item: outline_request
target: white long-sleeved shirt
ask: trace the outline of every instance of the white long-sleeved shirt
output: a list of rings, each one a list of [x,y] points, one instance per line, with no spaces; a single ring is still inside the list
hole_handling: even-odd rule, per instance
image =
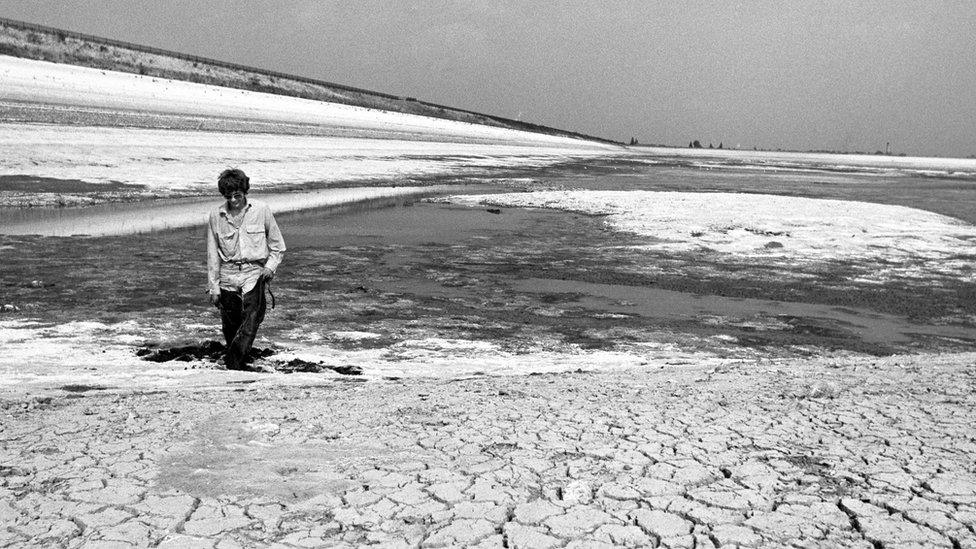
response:
[[[219,293],[221,277],[221,267],[227,268],[234,264],[243,263],[258,264],[273,271],[277,269],[283,257],[283,253],[286,249],[284,241],[270,208],[265,203],[249,198],[242,214],[238,216],[231,216],[227,210],[227,204],[223,203],[211,211],[208,222],[207,241],[208,292]],[[242,291],[247,291],[254,286],[256,279],[251,283],[246,284]]]

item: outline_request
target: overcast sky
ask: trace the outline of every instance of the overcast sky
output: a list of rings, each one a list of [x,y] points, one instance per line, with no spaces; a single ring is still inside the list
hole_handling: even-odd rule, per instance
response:
[[[90,33],[450,105],[619,140],[636,137],[643,143],[683,145],[694,139],[728,147],[881,151],[889,141],[893,153],[976,156],[976,2],[928,0],[610,1],[456,0],[405,1],[251,0],[1,0],[0,16]]]

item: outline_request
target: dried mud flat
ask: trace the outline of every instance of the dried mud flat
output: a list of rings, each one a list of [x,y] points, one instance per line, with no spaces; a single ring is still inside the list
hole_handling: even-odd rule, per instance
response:
[[[790,360],[707,369],[689,366],[620,372],[356,383],[310,377],[310,384],[282,385],[276,378],[255,376],[231,381],[214,371],[211,386],[168,390],[113,390],[75,384],[22,397],[2,396],[0,479],[0,546],[103,547],[301,547],[378,545],[392,547],[599,547],[604,546],[741,547],[976,547],[976,510],[974,354],[905,357]]]
[[[206,361],[152,366],[135,355],[141,346],[169,349],[216,336],[216,317],[201,299],[199,233],[196,229],[112,238],[3,237],[0,242],[6,262],[0,284],[14,310],[3,316],[5,380],[0,386],[0,547],[321,547],[447,547],[564,547],[637,546],[687,547],[976,547],[976,408],[972,278],[951,275],[888,281],[882,286],[857,282],[865,264],[837,262],[809,266],[806,281],[784,283],[768,265],[721,261],[713,254],[649,253],[634,237],[608,229],[600,215],[421,203],[328,222],[315,212],[280,216],[291,251],[275,285],[280,303],[261,331],[285,361],[295,356],[364,365],[366,376],[342,376],[333,372],[260,375],[217,371]],[[553,374],[532,370],[555,355],[565,371]],[[535,375],[498,376],[508,362]]]

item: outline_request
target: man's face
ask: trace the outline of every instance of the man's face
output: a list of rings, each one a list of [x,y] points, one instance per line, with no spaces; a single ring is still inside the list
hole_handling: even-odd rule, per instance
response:
[[[227,202],[228,209],[236,210],[242,207],[246,204],[246,194],[241,191],[235,191],[223,195]]]

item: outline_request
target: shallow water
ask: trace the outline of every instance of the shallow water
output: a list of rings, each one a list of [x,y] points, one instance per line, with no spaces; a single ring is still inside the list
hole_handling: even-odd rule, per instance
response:
[[[426,203],[407,198],[394,201],[372,203],[369,208],[359,208],[344,212],[318,210],[309,212],[292,213],[280,218],[290,249],[320,246],[393,245],[450,244],[498,230],[500,225],[513,226],[533,213],[523,210],[506,210],[505,215],[488,213],[487,208],[473,209],[468,207]]]
[[[632,257],[623,251],[637,240],[604,232],[601,219],[548,210],[503,209],[494,215],[484,207],[466,207],[420,202],[400,204],[392,208],[351,212],[337,216],[314,212],[291,214],[281,220],[294,256],[312,256],[325,250],[359,257],[367,263],[360,269],[373,275],[362,281],[366,289],[413,302],[417,311],[439,310],[440,320],[470,316],[482,304],[478,321],[489,327],[499,321],[521,323],[527,334],[545,324],[544,330],[587,332],[625,327],[636,332],[673,329],[708,335],[727,335],[762,346],[782,347],[823,344],[882,353],[919,344],[939,346],[944,342],[970,347],[976,345],[976,333],[971,327],[927,322],[925,313],[914,319],[890,312],[889,298],[872,287],[875,297],[862,296],[856,307],[842,297],[821,296],[817,279],[791,290],[792,300],[762,298],[764,292],[777,286],[778,282],[709,270],[705,263],[699,266],[707,282],[682,292],[686,284],[650,277],[645,283],[603,282],[632,279]],[[299,271],[316,267],[312,261],[295,268]],[[410,317],[409,309],[387,314]],[[551,315],[550,320],[539,320],[538,315]]]
[[[689,276],[675,274],[671,257],[641,257],[627,251],[642,243],[638,237],[609,230],[602,218],[548,210],[470,208],[416,201],[414,196],[393,196],[355,204],[289,212],[279,209],[277,217],[289,249],[274,286],[279,305],[263,326],[261,336],[285,348],[315,347],[324,358],[338,352],[383,354],[383,363],[414,364],[425,341],[464,341],[531,358],[539,349],[570,354],[583,350],[636,353],[653,344],[732,358],[812,353],[822,349],[882,354],[910,350],[973,350],[976,346],[971,320],[976,318],[976,290],[971,280],[949,288],[858,287],[841,290],[827,288],[832,272],[787,288],[763,265],[753,265],[748,272],[730,271],[695,256],[680,259],[695,269]],[[110,322],[135,320],[141,328],[130,335],[135,341],[181,341],[216,338],[216,319],[202,294],[205,272],[199,226],[141,234],[83,239],[0,236],[4,266],[0,278],[4,301],[20,307],[20,316],[59,322],[93,319]],[[598,162],[565,167],[538,178],[535,186],[603,189],[764,192],[894,203],[972,217],[976,188],[968,182],[826,173],[808,179],[697,168]],[[42,225],[62,216],[87,233],[120,210],[156,215],[163,202],[179,217],[203,220],[186,205],[213,206],[214,200],[186,200],[103,207],[83,215],[49,210],[31,222]],[[333,335],[344,332],[371,333],[371,338],[349,340]],[[462,359],[477,369],[477,360],[498,356],[489,351]],[[282,193],[301,208],[298,193]],[[452,194],[464,189],[455,186],[444,189]],[[435,347],[432,355],[451,357]]]
[[[138,202],[106,204],[84,207],[62,208],[0,208],[0,234],[15,235],[65,236],[113,236],[158,231],[203,225],[211,209],[221,203],[219,198],[184,198]],[[328,214],[339,213],[363,203],[375,203],[377,207],[409,197],[418,197],[458,190],[456,186],[432,186],[428,187],[370,187],[310,190],[301,192],[256,194],[254,196],[265,202],[276,212],[316,209],[324,209]]]
[[[878,313],[870,310],[809,303],[695,294],[651,287],[593,283],[589,282],[532,278],[519,281],[513,288],[523,292],[536,293],[561,293],[578,295],[576,302],[585,308],[626,315],[637,315],[669,321],[701,321],[746,326],[758,331],[789,329],[786,320],[815,319],[819,321],[823,330],[843,330],[866,342],[884,345],[903,344],[911,341],[910,334],[957,338],[971,338],[975,335],[970,328],[920,325],[894,315]]]

